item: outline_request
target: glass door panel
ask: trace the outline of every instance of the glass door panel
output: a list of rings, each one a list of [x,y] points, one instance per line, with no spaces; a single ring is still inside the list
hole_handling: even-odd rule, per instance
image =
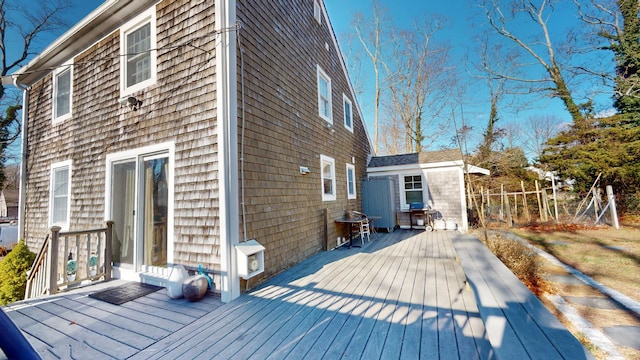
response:
[[[143,164],[142,199],[142,209],[143,251],[143,263],[146,265],[159,266],[166,266],[167,262],[167,221],[168,199],[168,165],[169,158],[165,156],[144,158]]]
[[[111,199],[112,203],[111,210],[111,218],[114,221],[112,246],[113,250],[113,259],[114,265],[133,269],[135,252],[134,241],[135,228],[136,172],[136,160],[131,160],[112,164],[111,175]]]

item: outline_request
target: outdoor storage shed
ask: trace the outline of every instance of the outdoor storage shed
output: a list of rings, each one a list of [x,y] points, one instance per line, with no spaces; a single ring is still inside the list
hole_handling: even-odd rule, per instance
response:
[[[373,178],[362,179],[362,192],[363,212],[369,216],[380,217],[379,219],[375,219],[374,224],[374,228],[384,228],[389,232],[393,230],[396,226],[395,203],[395,186],[392,177],[377,177]]]

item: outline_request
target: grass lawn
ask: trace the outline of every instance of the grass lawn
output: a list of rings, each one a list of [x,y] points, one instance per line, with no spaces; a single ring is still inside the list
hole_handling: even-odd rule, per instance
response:
[[[586,228],[574,225],[556,226],[532,226],[511,230],[516,234],[554,256],[563,262],[579,270],[597,281],[622,293],[640,302],[640,229],[636,227],[626,226],[618,230],[611,228]]]

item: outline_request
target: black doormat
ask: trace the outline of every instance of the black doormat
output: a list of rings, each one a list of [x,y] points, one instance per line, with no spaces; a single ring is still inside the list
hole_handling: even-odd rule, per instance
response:
[[[154,292],[163,288],[157,286],[135,282],[131,282],[123,285],[111,288],[88,295],[90,297],[107,302],[112,304],[119,305]]]

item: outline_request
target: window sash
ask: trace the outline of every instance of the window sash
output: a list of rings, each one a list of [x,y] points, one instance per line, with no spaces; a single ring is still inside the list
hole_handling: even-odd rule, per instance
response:
[[[352,132],[353,132],[353,108],[352,101],[348,98],[346,94],[343,93],[343,101],[344,125],[346,129]]]
[[[71,82],[71,69],[67,69],[56,75],[55,106],[55,117],[57,118],[69,114],[71,109],[70,110]]]
[[[412,175],[410,176],[404,176],[404,181],[405,203],[408,205],[415,202],[423,202],[424,198],[423,199],[422,175]]]
[[[331,158],[325,156],[321,156],[322,190],[322,196],[324,201],[336,200],[336,192],[335,161]]]
[[[127,78],[126,86],[128,87],[142,82],[151,78],[151,23],[147,21],[147,23],[126,35],[127,45],[126,80]]]
[[[332,101],[331,80],[324,72],[318,64],[317,69],[318,95],[318,108],[319,116],[321,117],[330,123],[332,123]]]
[[[59,168],[53,170],[52,179],[52,198],[51,219],[51,223],[56,225],[65,224],[68,222],[69,196],[69,167],[66,166]]]
[[[355,199],[356,197],[356,193],[355,172],[355,166],[351,164],[347,164],[346,170],[347,176],[347,189],[348,199]]]

